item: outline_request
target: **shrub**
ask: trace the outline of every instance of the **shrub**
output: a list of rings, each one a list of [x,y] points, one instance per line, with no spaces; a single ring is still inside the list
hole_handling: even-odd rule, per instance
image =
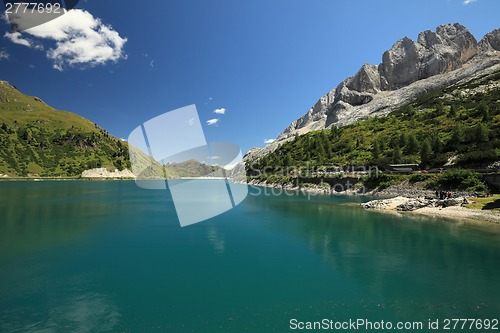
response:
[[[493,149],[489,149],[485,150],[473,151],[463,154],[458,160],[458,164],[461,165],[481,164],[484,163],[493,162],[497,160],[499,156],[498,156],[497,152]]]
[[[430,174],[415,173],[410,176],[409,181],[410,183],[414,183],[421,182],[425,181],[434,177],[434,175]]]
[[[379,172],[378,174],[372,174],[362,180],[363,184],[369,188],[374,188],[378,187],[381,190],[393,185],[399,184],[407,178],[407,176],[399,174],[391,174]]]
[[[286,184],[291,182],[291,178],[292,177],[283,175],[275,174],[270,174],[269,176],[268,174],[267,181],[268,183],[279,184]]]
[[[434,181],[430,182],[428,186],[430,188],[439,188],[451,190],[460,190],[464,191],[485,193],[488,192],[488,188],[481,178],[479,174],[470,170],[452,169],[453,170],[448,170],[443,173],[437,175]]]

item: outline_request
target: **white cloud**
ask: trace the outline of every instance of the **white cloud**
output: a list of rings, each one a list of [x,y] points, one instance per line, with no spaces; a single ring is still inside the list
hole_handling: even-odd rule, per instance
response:
[[[213,113],[218,114],[224,115],[226,111],[226,109],[224,108],[217,108],[219,109],[215,109],[213,112]]]
[[[16,44],[22,45],[27,47],[34,48],[41,50],[44,48],[41,45],[37,44],[31,40],[26,38],[23,38],[19,32],[15,32],[11,33],[7,31],[4,35],[4,37],[9,39],[12,42]]]
[[[87,11],[79,9],[75,9],[69,11],[64,15],[41,25],[28,29],[22,32],[38,38],[55,41],[55,46],[47,50],[47,57],[53,61],[53,67],[59,70],[63,70],[66,66],[71,66],[84,65],[92,67],[110,62],[116,62],[121,59],[126,59],[126,55],[123,50],[124,45],[128,40],[122,37],[111,26],[103,24],[101,20],[95,17]],[[15,43],[30,47],[39,48],[39,45],[25,38],[21,38],[19,31],[14,33],[6,33],[5,36]]]
[[[270,144],[274,142],[276,140],[274,139],[265,139],[264,142],[266,144]]]
[[[219,120],[218,118],[215,118],[207,120],[207,125],[209,125],[209,126],[217,124]]]
[[[10,56],[8,52],[4,50],[0,50],[0,62],[1,60],[5,60],[9,59]]]
[[[463,4],[464,3],[466,5],[470,4],[477,1],[478,0],[464,0]]]
[[[29,47],[31,47],[31,43],[29,40],[21,38],[21,34],[18,32],[11,33],[7,32],[4,35],[4,37],[10,39],[13,43],[26,46]]]
[[[10,25],[10,22],[8,17],[6,13],[0,13],[0,22],[6,23],[6,24]]]

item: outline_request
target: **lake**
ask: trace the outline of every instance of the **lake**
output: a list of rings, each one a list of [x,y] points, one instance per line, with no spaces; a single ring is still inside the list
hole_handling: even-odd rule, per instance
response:
[[[375,322],[438,321],[441,329],[448,318],[500,319],[500,227],[456,222],[412,216],[365,211],[357,205],[368,198],[289,195],[268,189],[250,187],[250,195],[236,208],[204,222],[180,228],[169,191],[140,190],[132,181],[1,181],[0,186],[0,332],[291,332],[290,321],[303,322],[327,319],[342,322],[361,318]]]

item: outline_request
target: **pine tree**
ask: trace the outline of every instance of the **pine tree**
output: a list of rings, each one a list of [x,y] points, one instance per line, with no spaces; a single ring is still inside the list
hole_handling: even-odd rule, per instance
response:
[[[417,139],[414,133],[412,131],[408,137],[408,152],[411,154],[413,154],[417,152],[419,148],[418,140]]]
[[[422,145],[420,153],[421,163],[424,165],[428,165],[431,160],[432,154],[432,149],[431,144],[429,141],[429,139],[425,139]]]
[[[406,133],[404,132],[402,133],[401,134],[399,140],[399,147],[403,147],[407,146],[408,142],[408,137]]]
[[[400,148],[399,143],[399,141],[397,137],[392,137],[390,141],[390,147],[394,149],[397,147]]]
[[[440,116],[444,114],[444,107],[442,103],[440,102],[438,102],[435,109],[435,115],[436,117]]]
[[[329,135],[331,140],[333,140],[337,138],[340,134],[340,132],[339,128],[334,125],[333,125],[330,130],[330,135]]]
[[[478,105],[478,112],[480,116],[481,116],[483,121],[489,121],[491,118],[489,112],[489,108],[487,104],[483,101]]]
[[[450,108],[449,115],[451,118],[455,118],[457,115],[458,108],[457,107],[455,104],[452,104]]]
[[[452,145],[455,145],[463,142],[465,138],[465,136],[463,128],[461,125],[458,125],[453,129],[451,139]]]
[[[378,141],[378,140],[373,143],[372,153],[372,157],[375,161],[376,160],[380,157],[380,145]]]
[[[400,163],[401,163],[402,155],[402,154],[401,150],[399,146],[396,146],[393,150],[392,158],[392,162],[397,164]]]
[[[353,151],[354,149],[354,145],[352,141],[350,140],[348,140],[345,148],[345,152],[348,153]]]
[[[319,142],[318,145],[317,149],[318,163],[321,164],[325,160],[326,156],[326,152],[324,146],[325,145],[321,142]]]
[[[481,143],[488,142],[489,138],[488,132],[488,128],[483,124],[477,124],[475,128],[475,139],[476,143],[480,144]]]
[[[329,158],[332,156],[332,144],[329,138],[326,138],[324,142],[324,147],[326,151],[326,157]]]
[[[380,140],[377,140],[377,141],[379,145],[380,151],[382,152],[386,150],[386,143],[384,138],[380,138]]]
[[[435,153],[438,154],[442,152],[444,147],[443,148],[443,144],[439,137],[440,136],[435,135],[432,139],[432,148]]]
[[[293,162],[290,152],[288,152],[285,157],[285,166],[288,167],[293,165]]]
[[[416,112],[413,106],[411,105],[407,105],[402,109],[402,113],[410,117],[414,116]]]
[[[316,140],[315,136],[310,135],[309,137],[308,135],[308,150],[313,151],[315,150],[316,146]]]

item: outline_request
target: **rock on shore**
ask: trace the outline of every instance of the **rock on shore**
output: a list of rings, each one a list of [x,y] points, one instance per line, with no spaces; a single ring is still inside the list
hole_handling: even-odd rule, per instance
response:
[[[464,202],[464,198],[452,198],[441,200],[436,199],[420,198],[408,198],[401,196],[389,199],[373,200],[362,204],[362,207],[368,209],[392,210],[401,211],[413,211],[421,208],[428,207],[442,207],[459,206]]]
[[[96,168],[92,169],[86,170],[82,172],[81,178],[92,179],[135,179],[135,175],[131,171],[127,169],[121,170],[116,169],[110,172],[105,168]]]
[[[315,194],[328,195],[366,195],[364,186],[359,187],[353,186],[348,188],[344,191],[338,192],[327,183],[317,184],[304,183],[299,186],[288,184],[268,183],[265,181],[252,180],[248,182],[244,182],[244,184],[255,186],[264,187],[275,189],[287,190],[292,191],[299,191],[315,195]]]

